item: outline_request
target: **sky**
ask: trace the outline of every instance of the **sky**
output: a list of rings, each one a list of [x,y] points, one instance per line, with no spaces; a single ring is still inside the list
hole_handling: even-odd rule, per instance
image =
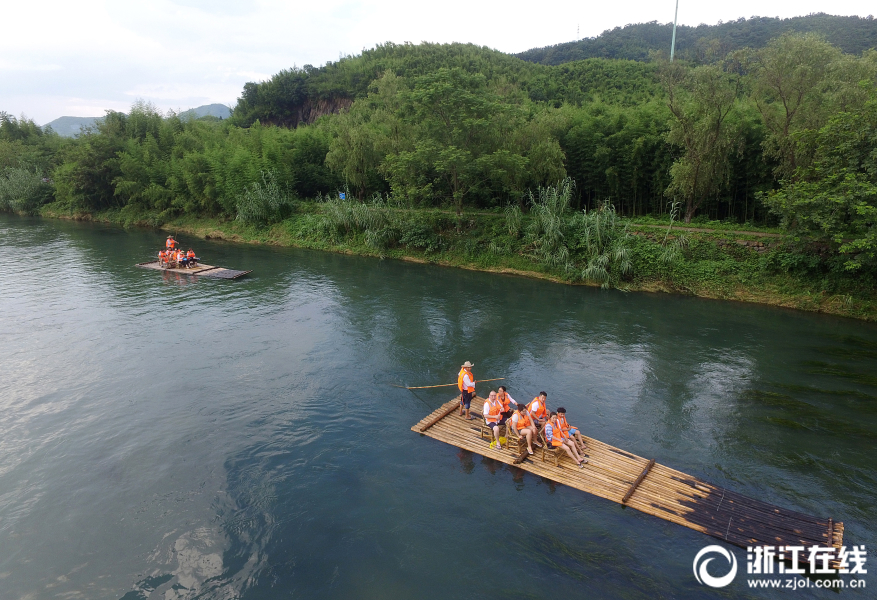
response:
[[[0,55],[0,110],[18,116],[25,115],[42,125],[60,116],[101,116],[107,109],[127,111],[137,99],[147,100],[163,110],[182,110],[214,102],[233,106],[245,82],[264,80],[283,68],[308,64],[318,66],[384,42],[469,42],[511,53],[598,35],[605,30],[635,22],[672,22],[676,0],[616,0],[612,3],[557,0],[546,2],[444,0],[440,2],[325,0],[302,2],[294,0],[143,0],[139,2],[106,0],[20,0],[4,3]],[[680,0],[679,23],[688,25],[709,24],[750,16],[789,17],[817,13],[866,16],[877,11],[873,3],[862,0],[741,0],[726,3]]]

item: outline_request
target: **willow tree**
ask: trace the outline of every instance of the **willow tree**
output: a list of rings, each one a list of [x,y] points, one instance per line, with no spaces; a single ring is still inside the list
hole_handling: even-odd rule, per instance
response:
[[[754,52],[751,67],[752,96],[760,112],[769,134],[764,145],[765,155],[777,162],[776,175],[785,178],[792,176],[798,166],[798,153],[794,135],[795,131],[820,129],[836,108],[846,109],[848,94],[843,88],[855,88],[858,80],[844,81],[848,77],[854,77],[858,61],[842,54],[840,50],[813,33],[803,34],[788,33],[775,38],[765,47]]]
[[[729,171],[729,154],[736,144],[737,128],[729,118],[735,107],[740,89],[739,77],[716,65],[707,65],[690,69],[679,63],[666,63],[661,68],[660,77],[667,93],[667,102],[672,116],[667,141],[681,148],[682,154],[674,162],[670,169],[671,183],[665,191],[665,196],[676,198],[685,203],[684,220],[688,224],[704,200],[718,194],[725,187]]]

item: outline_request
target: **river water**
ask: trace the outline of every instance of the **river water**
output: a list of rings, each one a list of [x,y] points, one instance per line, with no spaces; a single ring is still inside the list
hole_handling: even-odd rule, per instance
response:
[[[498,597],[697,598],[708,592],[692,575],[692,559],[712,538],[413,433],[408,428],[452,396],[453,388],[411,392],[393,386],[454,382],[461,362],[472,360],[478,378],[504,377],[512,397],[527,401],[544,388],[551,406],[565,405],[572,421],[593,437],[728,488],[796,510],[845,522],[847,543],[877,547],[877,326],[833,317],[678,296],[625,293],[394,261],[179,238],[210,263],[254,272],[237,282],[172,276],[132,266],[151,258],[165,238],[162,232],[0,215],[0,594],[1,598],[493,598]],[[748,591],[740,574],[723,594],[746,597],[787,597],[792,591]],[[803,590],[794,597],[835,597],[830,591]],[[745,571],[746,551],[732,548]]]

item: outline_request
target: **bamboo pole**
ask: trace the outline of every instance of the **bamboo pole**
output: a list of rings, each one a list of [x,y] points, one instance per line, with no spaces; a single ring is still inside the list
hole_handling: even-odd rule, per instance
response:
[[[452,383],[448,384],[443,384],[427,386],[417,386],[413,387],[390,384],[394,387],[411,390],[416,389],[429,389],[434,388],[455,386],[459,384],[456,383]],[[477,383],[492,381],[503,380],[506,378],[492,378],[494,379],[476,380],[475,383]]]

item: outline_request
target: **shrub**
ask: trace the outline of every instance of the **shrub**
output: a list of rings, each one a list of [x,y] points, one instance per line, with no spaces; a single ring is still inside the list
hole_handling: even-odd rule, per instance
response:
[[[294,208],[294,203],[286,190],[282,190],[276,181],[276,173],[272,170],[267,171],[261,171],[261,180],[247,186],[237,200],[237,220],[255,224],[264,224],[277,222],[289,216]]]
[[[7,167],[0,174],[0,210],[24,213],[34,213],[38,207],[50,200],[52,196],[52,187],[44,178],[38,170],[25,167]]]

